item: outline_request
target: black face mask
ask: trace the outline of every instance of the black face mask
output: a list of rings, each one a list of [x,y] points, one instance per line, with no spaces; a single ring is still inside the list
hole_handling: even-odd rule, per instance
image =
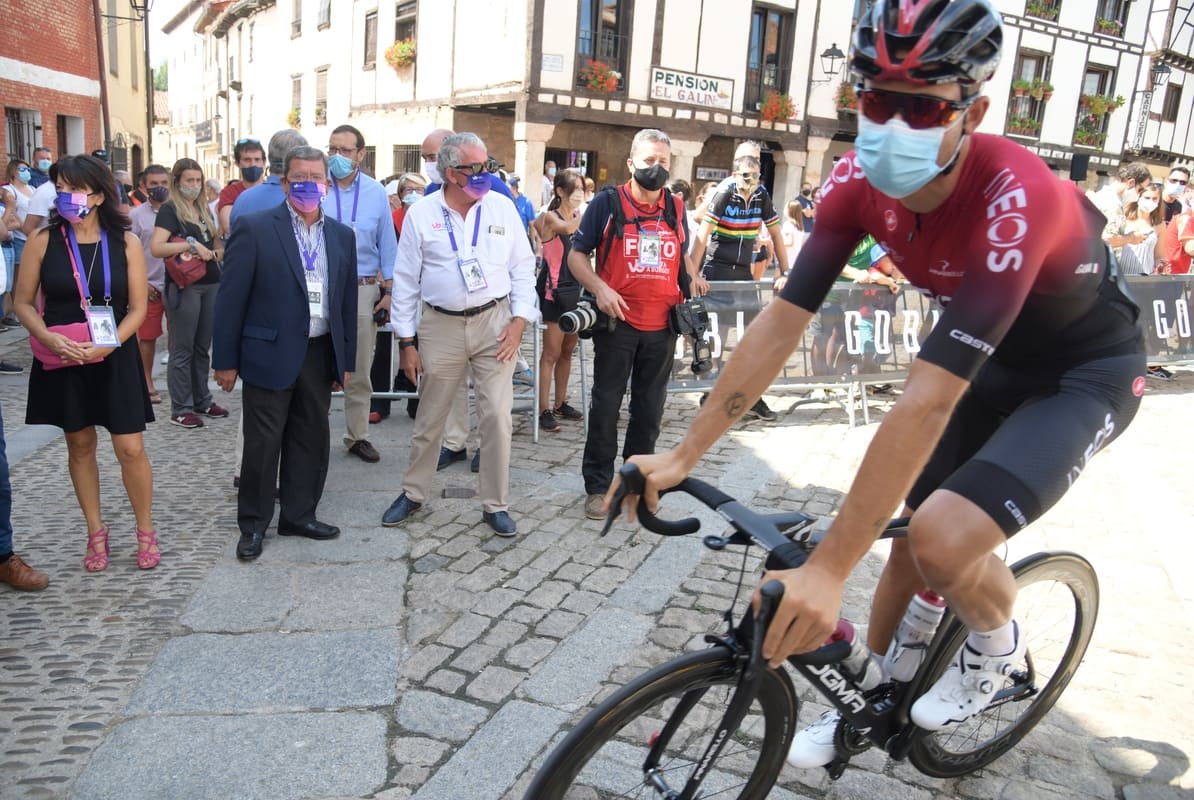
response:
[[[811,190],[802,190],[802,193],[801,191],[802,196],[809,197],[811,194]]]
[[[662,188],[667,182],[669,175],[668,170],[660,164],[656,163],[648,167],[642,168],[636,168],[633,175],[634,180],[646,191],[656,191]]]
[[[146,193],[150,200],[157,203],[165,202],[169,196],[169,187],[157,186],[148,189]]]

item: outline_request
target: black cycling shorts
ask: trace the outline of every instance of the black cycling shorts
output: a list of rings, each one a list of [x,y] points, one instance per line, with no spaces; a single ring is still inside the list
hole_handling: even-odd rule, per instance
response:
[[[1142,344],[1139,350],[1092,359],[1068,368],[1031,372],[1010,369],[994,360],[987,360],[955,410],[937,446],[906,500],[911,508],[918,508],[936,489],[945,489],[965,497],[985,511],[1009,537],[1041,516],[1060,499],[1085,468],[1092,456],[1123,432],[1137,412],[1144,389],[1145,361]]]

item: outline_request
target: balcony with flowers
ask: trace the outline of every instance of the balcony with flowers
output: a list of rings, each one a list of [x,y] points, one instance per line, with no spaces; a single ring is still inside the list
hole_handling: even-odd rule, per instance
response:
[[[1054,86],[1046,80],[1037,78],[1032,80],[1022,79],[1015,80],[1012,85],[1012,96],[1009,102],[1006,130],[1007,135],[1038,139],[1040,134],[1045,107],[1053,95]]]
[[[1029,0],[1026,6],[1026,15],[1032,17],[1052,22],[1057,20],[1059,12],[1060,0]]]
[[[1073,140],[1074,145],[1101,149],[1105,146],[1110,114],[1125,103],[1125,99],[1121,96],[1082,95],[1080,98],[1078,116],[1076,122]]]

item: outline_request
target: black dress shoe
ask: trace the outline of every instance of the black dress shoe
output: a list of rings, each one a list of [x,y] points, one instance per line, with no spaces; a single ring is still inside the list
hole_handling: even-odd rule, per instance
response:
[[[404,491],[391,505],[383,515],[382,522],[383,526],[392,527],[399,525],[409,517],[412,513],[420,508],[422,504],[411,500]]]
[[[516,525],[514,521],[506,511],[498,511],[494,512],[483,512],[483,521],[491,526],[497,535],[505,537],[510,537],[515,535],[517,531]]]
[[[463,447],[460,451],[455,451],[445,447],[441,447],[437,465],[437,471],[442,470],[455,462],[465,460],[467,456],[467,449]]]
[[[475,452],[470,464],[470,471],[473,473],[479,473],[480,467],[480,449],[478,448]]]
[[[278,530],[278,536],[299,536],[310,539],[321,540],[334,539],[340,535],[340,528],[315,520],[299,525],[279,521]]]
[[[236,551],[238,559],[247,561],[256,559],[261,554],[263,545],[264,533],[246,533],[242,532]]]

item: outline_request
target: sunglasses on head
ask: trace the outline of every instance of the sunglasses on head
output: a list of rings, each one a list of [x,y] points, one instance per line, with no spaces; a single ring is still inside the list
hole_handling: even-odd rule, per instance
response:
[[[455,165],[450,168],[461,172],[465,172],[475,176],[484,173],[486,170],[486,162],[476,162],[478,163]]]
[[[915,129],[927,129],[947,125],[955,121],[961,113],[971,105],[973,101],[955,101],[933,96],[892,92],[873,88],[858,90],[860,112],[873,122],[885,125],[897,112],[909,127]]]
[[[258,144],[260,143],[259,139],[249,137],[243,138],[237,140],[236,145],[242,145],[248,143],[254,143]]]

